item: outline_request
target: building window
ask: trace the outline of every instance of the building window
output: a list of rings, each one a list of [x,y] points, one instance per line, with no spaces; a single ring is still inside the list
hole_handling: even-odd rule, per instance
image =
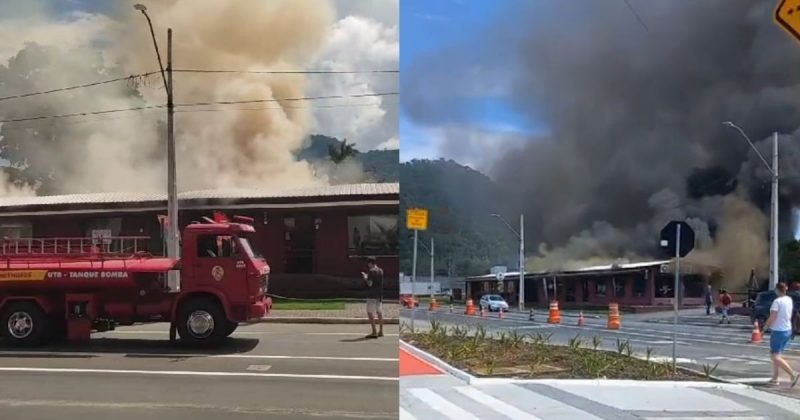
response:
[[[514,293],[515,291],[515,282],[513,281],[507,281],[506,284],[506,291],[509,293]]]
[[[625,296],[625,289],[626,279],[624,278],[615,278],[611,281],[613,281],[614,287],[614,296],[618,298],[624,298]]]
[[[27,221],[4,221],[0,223],[0,239],[4,239],[6,238],[11,239],[28,238],[32,237],[32,224]]]
[[[598,296],[602,297],[606,296],[606,280],[604,279],[596,279],[595,282],[595,295]]]
[[[689,298],[700,298],[704,296],[705,288],[705,281],[703,277],[698,275],[688,275],[683,278],[683,296]]]
[[[638,276],[634,279],[633,292],[635,297],[644,297],[646,292],[647,280],[646,276]]]
[[[397,255],[398,251],[398,215],[367,215],[365,216],[354,216],[348,217],[348,226],[349,238],[348,247],[351,254],[358,255]]]

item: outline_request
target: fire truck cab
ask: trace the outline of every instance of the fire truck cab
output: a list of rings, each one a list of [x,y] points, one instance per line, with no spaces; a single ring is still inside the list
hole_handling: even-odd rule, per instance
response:
[[[170,322],[170,338],[177,333],[183,341],[193,344],[216,344],[233,332],[240,323],[259,321],[271,311],[272,301],[267,295],[269,267],[262,257],[254,253],[249,240],[255,232],[251,219],[235,217],[234,222],[212,221],[191,224],[184,229],[181,242],[181,258],[177,260],[153,256],[139,249],[146,237],[44,238],[4,239],[0,251],[0,330],[8,343],[16,345],[36,345],[54,338],[66,338],[72,341],[86,341],[93,331],[100,332],[112,329],[117,325],[151,322]],[[178,282],[169,282],[169,271],[177,273]]]

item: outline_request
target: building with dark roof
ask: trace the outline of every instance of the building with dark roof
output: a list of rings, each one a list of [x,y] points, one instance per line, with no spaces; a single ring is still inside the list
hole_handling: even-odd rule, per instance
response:
[[[399,183],[378,183],[328,186],[280,191],[244,190],[210,190],[179,193],[179,220],[181,227],[219,212],[229,217],[236,215],[249,217],[255,220],[256,235],[251,241],[256,251],[265,257],[271,267],[270,292],[276,295],[295,297],[359,297],[364,286],[360,274],[365,268],[365,256],[375,256],[386,275],[386,290],[390,296],[396,296],[398,287],[398,235]],[[166,218],[166,194],[94,193],[68,195],[0,198],[0,237],[16,238],[39,237],[148,236],[147,251],[160,256],[164,251],[163,222]]]
[[[610,303],[617,303],[622,307],[630,309],[672,306],[675,297],[674,276],[675,260],[660,260],[586,267],[578,269],[553,272],[543,272],[525,273],[525,305],[546,307],[555,297],[561,307],[592,308],[604,308]],[[679,302],[681,306],[703,305],[706,286],[719,269],[686,259],[681,261],[680,274]],[[466,278],[466,297],[476,300],[486,293],[499,293],[513,306],[519,302],[519,272],[505,272],[500,282],[494,273]]]

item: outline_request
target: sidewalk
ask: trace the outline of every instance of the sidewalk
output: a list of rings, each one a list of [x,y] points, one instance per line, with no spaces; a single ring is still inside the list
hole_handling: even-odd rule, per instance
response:
[[[477,378],[451,371],[452,367],[441,364],[427,354],[403,343],[400,347],[442,372],[417,374],[403,368],[404,363],[401,357],[400,404],[400,418],[409,420],[434,418],[465,419],[505,419],[553,420],[584,419],[589,420],[668,419],[675,420],[729,418],[748,420],[767,420],[800,419],[800,400],[758,390],[745,385],[704,382],[667,382],[612,380],[522,380]]]

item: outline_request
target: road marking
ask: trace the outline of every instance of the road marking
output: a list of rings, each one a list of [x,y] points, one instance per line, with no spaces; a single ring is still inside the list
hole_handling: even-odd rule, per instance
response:
[[[94,334],[128,334],[132,335],[137,334],[168,335],[168,331],[140,330],[116,330],[114,331],[108,331]],[[307,335],[339,335],[352,336],[354,335],[359,336],[365,334],[361,332],[306,332],[300,334]],[[232,334],[233,336],[242,335],[252,335],[250,336],[273,334],[281,334],[278,332],[271,331],[269,332],[237,331]],[[400,336],[396,333],[385,333],[384,336]]]
[[[248,366],[247,370],[260,371],[268,371],[271,367],[271,365],[251,365],[249,366]]]
[[[329,410],[319,410],[304,408],[283,408],[261,407],[226,406],[215,404],[165,403],[147,402],[115,402],[93,401],[59,400],[34,400],[0,399],[0,406],[17,407],[53,407],[62,408],[66,407],[75,408],[110,408],[118,410],[127,409],[152,410],[163,410],[188,409],[209,412],[221,411],[238,415],[244,414],[257,414],[266,415],[272,418],[292,418],[296,416],[326,418],[345,418],[363,419],[368,418],[397,419],[396,413],[386,412],[345,411]]]
[[[722,417],[645,417],[646,420],[720,420]],[[769,420],[768,418],[759,416],[757,417],[736,417],[737,420]]]
[[[425,388],[414,388],[408,390],[414,397],[426,403],[429,407],[438,412],[444,417],[454,420],[479,420],[479,418],[466,411],[430,390]]]
[[[345,335],[349,336],[356,335],[363,335],[363,333],[359,332],[351,332],[353,333],[345,332],[322,332],[318,333],[303,333],[306,335]],[[399,334],[389,333],[385,333],[384,336],[399,336]]]
[[[640,342],[648,344],[657,345],[664,345],[671,344],[674,343],[670,340],[647,341],[643,340],[639,340]],[[676,344],[685,345],[689,344],[688,343],[680,341],[676,341]]]
[[[472,387],[467,386],[455,387],[456,391],[489,408],[512,419],[529,420],[541,420],[540,418],[522,411],[515,407],[503,401],[493,397]]]
[[[772,379],[769,377],[744,378],[732,378],[724,377],[722,378],[730,382],[742,384],[762,384],[766,383]]]
[[[737,355],[735,356],[714,356],[704,358],[707,360],[723,360],[733,362],[743,363],[747,365],[753,365],[770,364],[770,361],[762,358],[744,355]]]
[[[417,420],[417,419],[402,407],[400,407],[399,420]]]
[[[265,373],[228,372],[216,371],[159,371],[137,370],[101,369],[56,368],[7,367],[0,367],[0,372],[35,372],[58,373],[88,373],[111,374],[133,374],[150,375],[183,376],[206,376],[237,377],[290,378],[309,379],[329,379],[379,381],[399,381],[399,377],[364,376],[309,374],[287,374]]]
[[[128,357],[152,357],[175,358],[221,358],[244,359],[286,359],[309,360],[363,361],[370,362],[398,362],[399,358],[356,357],[320,356],[302,356],[268,355],[232,354],[202,354],[160,353],[108,353],[74,352],[58,352],[36,351],[17,352],[13,351],[0,351],[0,355],[24,357],[28,356],[85,357],[121,356]]]
[[[672,357],[668,356],[651,356],[650,361],[657,363],[672,362]],[[681,363],[696,364],[696,360],[687,358],[676,357],[676,363]]]

